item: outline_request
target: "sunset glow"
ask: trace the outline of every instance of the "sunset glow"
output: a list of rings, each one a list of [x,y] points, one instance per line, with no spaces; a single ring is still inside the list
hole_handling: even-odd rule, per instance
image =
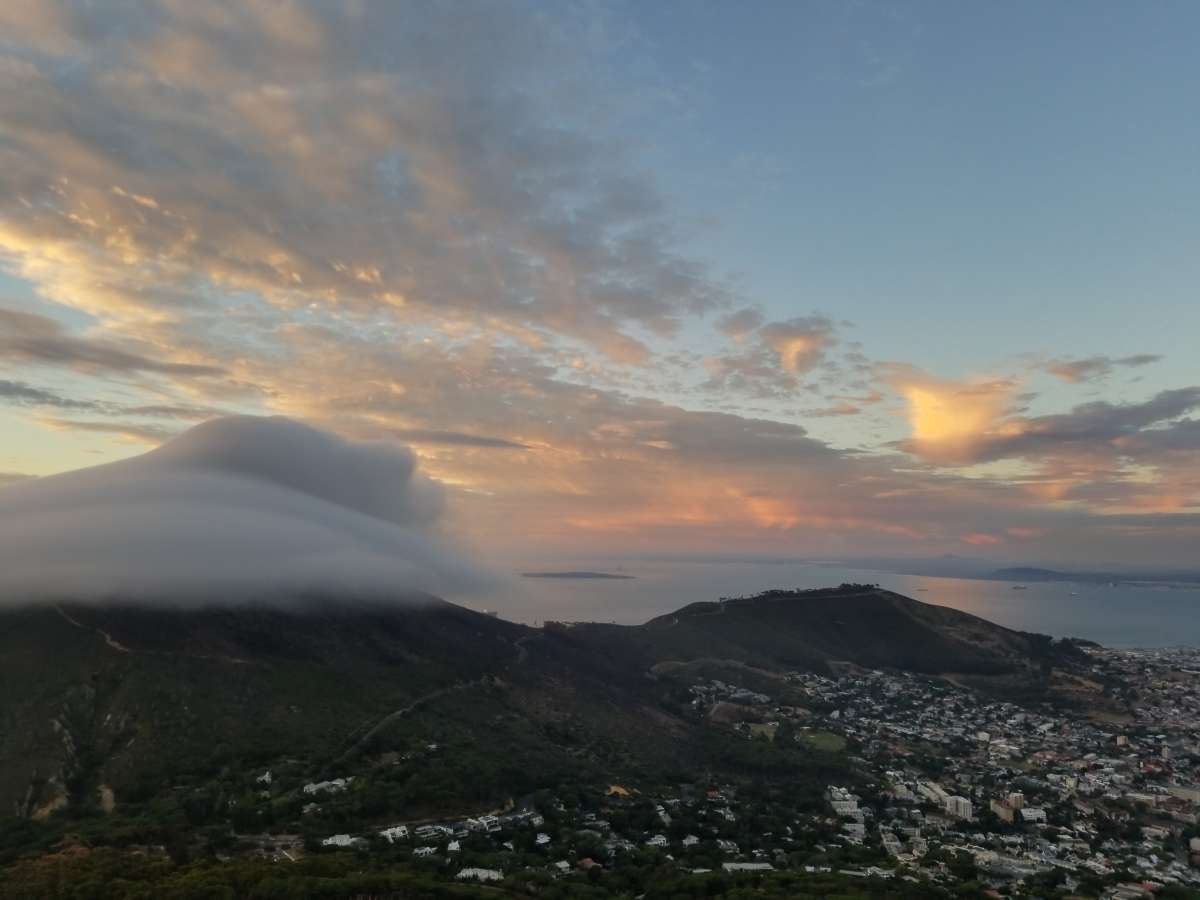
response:
[[[147,3],[140,14],[92,3],[9,4],[0,18],[4,139],[0,146],[0,478],[8,483],[135,455],[210,417],[279,413],[352,438],[411,447],[427,473],[446,485],[446,528],[502,562],[542,553],[942,554],[1175,564],[1192,561],[1200,528],[1200,398],[1192,342],[1200,327],[1193,217],[1181,205],[1195,179],[1189,85],[1162,56],[1143,60],[1103,93],[1082,91],[1086,73],[1045,91],[1045,80],[1104,67],[1134,29],[1155,30],[1158,14],[1118,14],[1078,41],[1069,21],[1028,8],[1005,21],[1019,33],[1071,35],[1071,51],[1050,38],[1021,60],[994,55],[988,26],[869,6],[855,13],[856,50],[842,45],[838,14],[796,6],[770,26],[726,8],[616,6],[561,13],[517,4],[452,5]],[[1012,156],[1014,136],[1039,148]]]

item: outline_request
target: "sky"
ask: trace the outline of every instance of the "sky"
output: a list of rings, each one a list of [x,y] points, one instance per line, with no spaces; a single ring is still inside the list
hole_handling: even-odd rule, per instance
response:
[[[1195,3],[718,3],[64,2],[0,4],[0,481],[28,491],[31,479],[137,457],[204,421],[225,416],[284,416],[350,443],[389,447],[413,466],[379,478],[427,478],[444,496],[436,524],[481,558],[514,565],[601,555],[972,556],[1079,566],[1189,566],[1200,538],[1200,375],[1193,346],[1200,331],[1200,119],[1190,114],[1200,62],[1192,47],[1200,12]],[[171,503],[196,503],[186,485]]]

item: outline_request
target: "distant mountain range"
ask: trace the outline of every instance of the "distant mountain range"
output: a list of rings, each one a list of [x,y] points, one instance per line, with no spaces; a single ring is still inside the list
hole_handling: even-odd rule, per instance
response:
[[[1058,581],[1082,583],[1151,584],[1200,585],[1200,570],[1172,568],[1156,569],[1064,570],[1032,565],[1018,564],[998,566],[995,561],[952,555],[939,557],[911,558],[873,557],[842,560],[828,564],[917,576],[1010,581]]]
[[[757,673],[851,665],[962,675],[1009,689],[1038,690],[1052,668],[1075,665],[1073,645],[1009,630],[962,612],[923,603],[865,584],[837,588],[695,603],[639,626],[551,623],[537,630],[424,596],[388,604],[311,598],[287,608],[276,605],[179,609],[125,604],[34,606],[0,611],[0,801],[0,814],[36,818],[106,809],[227,780],[229,774],[289,764],[321,777],[334,777],[417,741],[452,734],[480,751],[461,764],[509,790],[533,790],[545,779],[614,777],[659,766],[714,765],[692,722],[671,706],[672,672],[698,665]],[[463,801],[447,788],[439,802]]]
[[[1200,573],[1188,572],[1167,572],[1145,573],[1077,571],[1072,572],[1034,567],[1023,567],[1019,566],[997,569],[982,577],[994,580],[1036,582],[1063,582],[1105,584],[1124,584],[1195,585],[1200,584]]]

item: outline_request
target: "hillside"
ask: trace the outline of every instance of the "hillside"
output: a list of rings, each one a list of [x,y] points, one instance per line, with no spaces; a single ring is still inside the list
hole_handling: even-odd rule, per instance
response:
[[[389,766],[370,802],[359,800],[359,814],[382,814],[397,803],[413,814],[494,806],[514,796],[563,781],[663,775],[688,768],[725,765],[658,673],[671,663],[710,662],[756,671],[825,670],[838,663],[1035,682],[1051,664],[1070,665],[1068,650],[1041,636],[1013,632],[958,611],[932,606],[865,585],[694,604],[640,626],[554,625],[535,630],[427,597],[396,603],[339,603],[315,597],[286,609],[270,605],[197,609],[145,608],[126,604],[41,606],[0,611],[0,812],[34,821],[143,808],[168,798],[176,805],[191,797],[235,809],[253,789],[252,773],[271,768],[291,779],[272,815],[293,816],[301,807],[300,784]],[[433,769],[402,764],[429,746],[442,747]]]
[[[1045,662],[1066,662],[1067,646],[1052,644],[1049,637],[1010,630],[959,610],[924,603],[869,585],[844,585],[839,588],[795,592],[771,591],[754,597],[695,603],[639,626],[588,625],[571,628],[573,638],[604,649],[607,654],[635,657],[644,667],[665,661],[707,659],[730,660],[769,669],[826,669],[833,662],[847,662],[866,667],[893,668],[929,674],[1009,675],[1035,671]]]
[[[119,796],[149,796],[168,778],[217,772],[228,763],[249,765],[287,753],[317,759],[335,756],[360,727],[435,690],[477,679],[516,657],[515,642],[528,630],[430,597],[398,604],[334,604],[315,597],[300,608],[238,607],[183,610],[122,605],[35,607],[2,612],[0,621],[0,810],[37,817],[102,785]]]

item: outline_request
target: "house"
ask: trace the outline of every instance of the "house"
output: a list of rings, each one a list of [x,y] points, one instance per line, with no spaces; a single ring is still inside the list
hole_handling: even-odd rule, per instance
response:
[[[661,848],[666,848],[668,845],[668,840],[663,834],[656,834],[650,838],[645,842],[647,846],[651,846]]]
[[[539,832],[536,836],[535,841],[535,845],[539,847],[546,847],[551,841],[550,836],[543,832]]]
[[[414,849],[413,856],[419,858],[425,858],[433,856],[437,851],[437,847],[427,846],[422,846]]]
[[[692,847],[697,845],[701,841],[698,837],[692,834],[689,834],[682,839],[682,845],[685,847]]]
[[[447,846],[447,853],[450,854],[457,853],[461,851],[461,846],[459,840],[454,840],[449,842]]]
[[[489,882],[502,880],[503,876],[501,871],[493,869],[469,867],[460,870],[455,877],[459,880],[468,881]]]
[[[324,839],[321,846],[332,847],[347,848],[352,847],[361,842],[361,839],[356,838],[348,834],[336,834]]]
[[[396,840],[406,840],[409,836],[409,830],[407,825],[400,824],[383,830],[379,832],[379,836],[393,844]]]
[[[319,793],[336,793],[344,791],[354,779],[350,777],[333,779],[333,780],[312,783],[305,785],[302,789],[305,794],[310,795],[315,795]]]
[[[762,862],[724,862],[721,867],[728,872],[754,872],[773,871],[774,867],[770,863]]]

